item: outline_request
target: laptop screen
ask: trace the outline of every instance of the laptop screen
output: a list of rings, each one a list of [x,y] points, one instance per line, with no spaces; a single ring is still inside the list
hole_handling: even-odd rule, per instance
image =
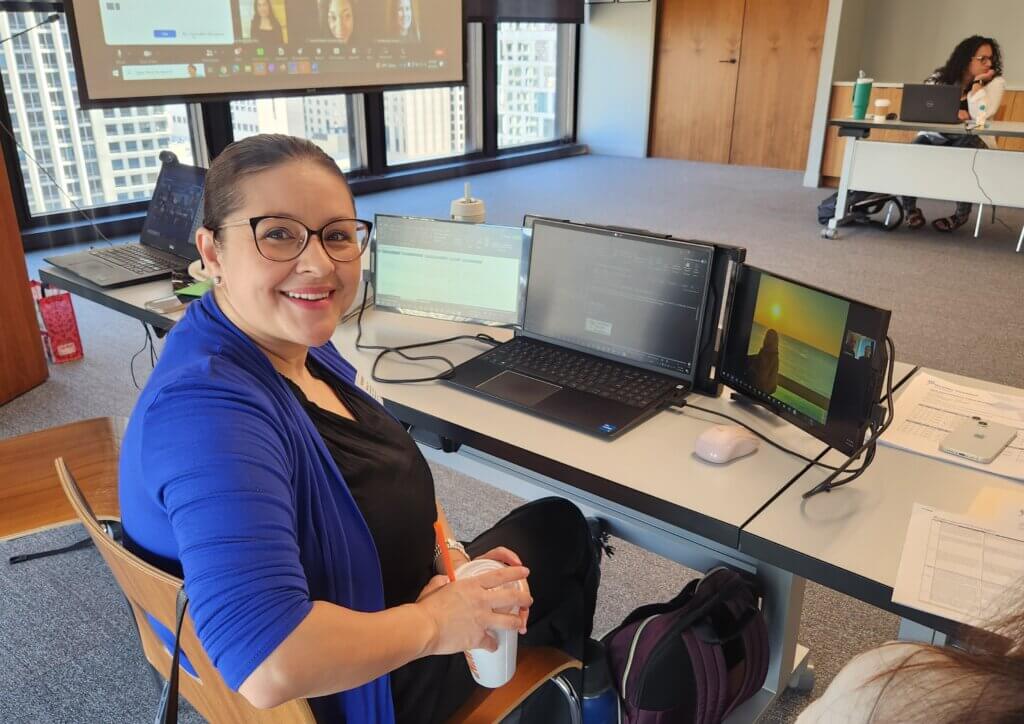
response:
[[[523,330],[524,335],[692,381],[714,251],[712,246],[538,219],[534,226]]]
[[[455,321],[466,321],[494,325],[514,325],[520,321],[522,289],[525,283],[526,239],[521,228],[377,214],[375,218],[375,235],[373,263],[376,308]]]
[[[162,165],[148,210],[140,240],[144,244],[193,260],[200,258],[195,243],[195,231],[201,221],[204,184],[206,172],[204,168],[177,163]]]

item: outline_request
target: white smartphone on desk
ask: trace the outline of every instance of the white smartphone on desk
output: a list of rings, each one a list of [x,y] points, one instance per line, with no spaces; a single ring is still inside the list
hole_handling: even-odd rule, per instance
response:
[[[966,420],[949,433],[940,444],[940,449],[944,452],[981,463],[991,463],[1015,438],[1018,431],[1014,428],[975,417]]]

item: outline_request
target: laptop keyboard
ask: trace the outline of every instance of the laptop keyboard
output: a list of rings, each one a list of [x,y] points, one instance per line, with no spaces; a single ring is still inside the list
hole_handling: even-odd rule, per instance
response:
[[[179,270],[185,266],[185,260],[174,255],[139,244],[125,244],[118,246],[91,250],[90,253],[108,262],[124,268],[137,274],[149,274],[158,272]]]
[[[664,377],[563,348],[534,342],[524,337],[518,337],[484,354],[482,358],[497,366],[511,368],[549,382],[637,407],[645,407],[663,396],[679,383]]]

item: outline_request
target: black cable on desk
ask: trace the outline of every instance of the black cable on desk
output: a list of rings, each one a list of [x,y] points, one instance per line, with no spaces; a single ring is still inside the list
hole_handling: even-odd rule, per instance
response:
[[[369,285],[369,281],[365,281],[363,297],[357,317],[357,336],[355,344],[357,350],[379,351],[371,369],[371,378],[376,382],[383,383],[400,384],[435,381],[449,378],[457,365],[441,355],[407,355],[407,350],[424,348],[461,340],[477,341],[494,346],[500,343],[488,334],[458,335],[442,339],[397,346],[365,345],[361,343],[362,333],[362,320],[366,305]],[[420,361],[437,360],[446,364],[449,368],[434,375],[415,378],[382,378],[376,373],[380,362],[388,354],[396,354],[409,361]]]
[[[745,422],[737,418],[718,411],[696,405],[686,401],[684,407],[696,410],[728,420],[744,428],[768,444],[811,465],[833,471],[838,474],[848,470],[849,462],[841,466],[833,466],[808,457],[775,441]],[[894,373],[894,350],[891,339],[887,338],[886,342],[890,349],[890,356],[887,367],[887,392],[878,402],[887,402],[889,411],[888,420],[869,440],[875,440],[888,425],[891,421],[893,413],[892,400],[892,389]],[[850,470],[851,477],[838,483],[832,483],[831,487],[836,487],[850,481],[864,472],[874,459],[874,446],[870,445],[867,456],[861,467]],[[862,446],[851,458],[856,460],[866,446]],[[876,432],[872,427],[872,433]]]
[[[887,337],[886,342],[889,355],[886,383],[887,416],[883,422],[863,444],[848,457],[847,461],[820,483],[803,494],[804,500],[822,492],[830,492],[835,488],[850,483],[862,474],[872,463],[875,455],[879,438],[888,429],[895,417],[893,394],[893,383],[895,356],[895,348],[891,338]],[[868,455],[860,468],[844,478],[838,479],[839,475],[847,471],[850,465],[866,450]]]

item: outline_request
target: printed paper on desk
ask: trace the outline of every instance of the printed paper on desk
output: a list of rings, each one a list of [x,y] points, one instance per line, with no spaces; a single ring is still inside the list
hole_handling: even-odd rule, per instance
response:
[[[952,463],[1024,481],[1024,396],[986,391],[943,380],[926,373],[920,373],[914,376],[896,402],[896,414],[891,428],[882,436],[881,444],[903,449]],[[946,435],[966,419],[974,416],[1018,429],[1017,438],[991,463],[980,463],[946,453],[940,450],[940,444]]]
[[[1024,574],[1024,532],[1015,526],[993,523],[972,517],[938,511],[931,507],[915,504],[908,528],[892,598],[893,602],[970,625],[980,625],[997,618],[1018,603],[1019,586]]]

